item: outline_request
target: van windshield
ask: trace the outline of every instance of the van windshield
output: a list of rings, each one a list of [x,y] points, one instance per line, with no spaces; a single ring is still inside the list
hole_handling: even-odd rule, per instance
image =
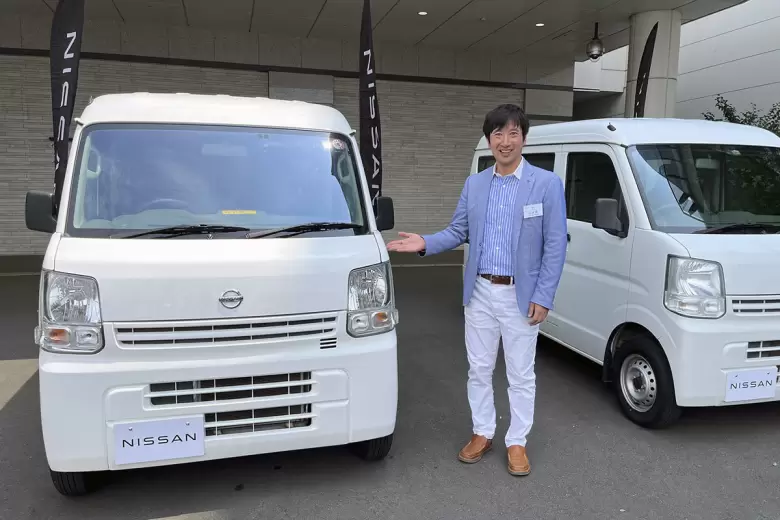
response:
[[[627,153],[654,229],[671,233],[696,233],[726,230],[730,233],[780,233],[780,148],[760,146],[703,144],[663,144],[633,146],[628,148]]]
[[[352,234],[367,231],[359,171],[350,140],[342,135],[325,132],[239,127],[158,124],[152,125],[112,124],[88,126],[83,132],[70,192],[67,231],[70,236],[93,237],[115,236],[118,231],[144,231],[172,226],[208,225],[255,230],[265,230],[316,222],[356,223],[356,229],[331,230],[327,234]],[[244,238],[244,232],[220,234],[220,238]]]

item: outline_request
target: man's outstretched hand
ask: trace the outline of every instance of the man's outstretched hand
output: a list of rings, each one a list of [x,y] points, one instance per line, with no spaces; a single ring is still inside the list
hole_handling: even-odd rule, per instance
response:
[[[388,251],[411,253],[416,253],[425,250],[425,241],[420,235],[412,233],[399,232],[399,235],[404,238],[392,241],[387,244]]]

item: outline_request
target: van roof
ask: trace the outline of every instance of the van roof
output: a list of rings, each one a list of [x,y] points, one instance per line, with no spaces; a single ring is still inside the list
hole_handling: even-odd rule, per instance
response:
[[[109,94],[96,97],[86,106],[78,120],[83,125],[99,123],[164,123],[249,126],[287,128],[337,132],[348,134],[353,130],[341,112],[329,106],[305,102],[272,99],[265,97],[241,97],[225,95],[203,95],[184,93],[159,93],[137,92],[138,93]]]
[[[627,146],[640,144],[711,143],[742,145],[780,146],[780,138],[767,130],[757,127],[732,123],[692,119],[656,118],[616,118],[612,119],[594,119],[548,124],[530,127],[526,145],[539,145],[581,143],[606,143]],[[476,150],[485,150],[489,149],[486,139],[483,135],[477,146]],[[616,130],[609,130],[610,123]]]

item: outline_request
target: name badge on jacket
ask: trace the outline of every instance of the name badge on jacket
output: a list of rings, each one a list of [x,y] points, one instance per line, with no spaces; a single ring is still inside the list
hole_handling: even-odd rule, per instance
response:
[[[526,205],[523,207],[524,213],[524,218],[529,218],[538,217],[543,215],[543,204],[537,203],[538,204]]]

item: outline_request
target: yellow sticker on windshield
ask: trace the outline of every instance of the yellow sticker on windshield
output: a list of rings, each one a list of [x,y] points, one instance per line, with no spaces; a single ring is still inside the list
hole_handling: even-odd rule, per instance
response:
[[[222,210],[222,214],[225,215],[253,215],[257,213],[256,210]]]

